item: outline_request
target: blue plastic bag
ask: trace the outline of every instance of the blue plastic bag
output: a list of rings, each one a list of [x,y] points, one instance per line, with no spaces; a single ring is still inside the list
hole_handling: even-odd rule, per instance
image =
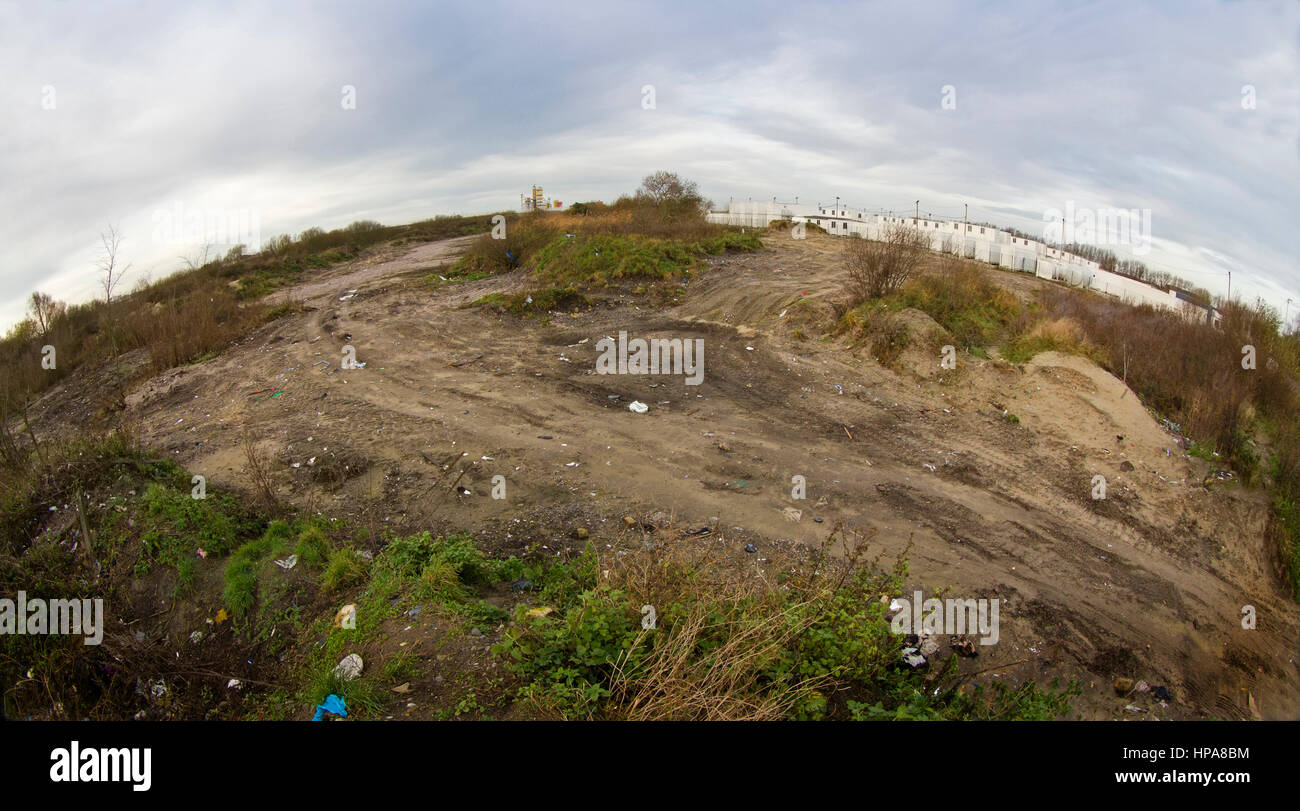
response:
[[[317,705],[315,715],[312,721],[321,721],[324,714],[328,713],[344,717],[348,716],[347,706],[344,698],[334,694],[330,694],[322,705]]]

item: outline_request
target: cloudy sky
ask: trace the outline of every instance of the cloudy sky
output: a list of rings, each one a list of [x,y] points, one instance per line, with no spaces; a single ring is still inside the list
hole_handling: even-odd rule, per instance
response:
[[[134,265],[126,284],[174,271],[194,249],[162,212],[255,215],[262,238],[319,225],[331,229],[365,217],[396,224],[442,213],[476,213],[512,208],[533,182],[561,201],[612,199],[655,169],[677,170],[721,206],[731,197],[831,202],[837,195],[854,206],[928,212],[1004,224],[1040,235],[1050,209],[1150,209],[1152,248],[1141,260],[1221,294],[1231,269],[1234,295],[1300,313],[1300,266],[1295,238],[1300,207],[1300,2],[862,3],[660,3],[164,2],[0,2],[0,285],[0,329],[15,323],[34,289],[76,302],[96,294],[99,234],[111,223],[123,233],[122,257]]]

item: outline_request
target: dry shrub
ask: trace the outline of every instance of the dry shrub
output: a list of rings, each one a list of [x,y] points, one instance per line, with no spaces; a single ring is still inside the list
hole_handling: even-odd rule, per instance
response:
[[[163,370],[221,350],[233,341],[245,335],[262,321],[265,312],[262,306],[254,303],[244,304],[238,301],[235,290],[213,279],[202,292],[136,307],[129,325],[137,337],[137,342],[148,348],[152,370]]]
[[[1030,328],[1026,335],[1033,338],[1038,338],[1060,344],[1067,344],[1073,342],[1080,342],[1084,340],[1083,328],[1077,322],[1069,318],[1054,318],[1040,321]]]
[[[616,666],[611,693],[627,720],[708,720],[739,721],[778,720],[786,717],[792,708],[824,686],[831,678],[804,680],[783,689],[764,689],[762,671],[785,651],[790,642],[813,623],[815,615],[808,611],[809,603],[787,606],[774,604],[769,611],[756,613],[745,603],[753,594],[730,594],[723,600],[732,610],[722,612],[727,619],[716,620],[717,607],[694,602],[657,642],[637,675],[627,674],[620,661]],[[722,638],[707,657],[698,655],[702,642]]]
[[[930,239],[927,234],[904,225],[887,226],[879,240],[852,238],[848,241],[845,252],[850,280],[848,286],[850,306],[880,298],[898,290],[923,262],[929,253]]]
[[[264,509],[274,514],[280,512],[280,505],[270,467],[270,463],[257,447],[256,443],[250,431],[245,427],[241,439],[246,461],[245,471],[253,488],[254,494]]]
[[[869,536],[836,526],[820,550],[772,548],[767,565],[755,569],[750,559],[737,564],[721,556],[705,541],[685,536],[674,527],[661,528],[639,550],[613,556],[603,578],[610,587],[625,592],[634,605],[679,606],[683,608],[671,622],[661,622],[653,636],[644,629],[615,665],[609,691],[617,717],[633,720],[775,720],[790,717],[792,710],[832,686],[839,673],[827,673],[773,684],[767,676],[773,663],[795,650],[800,637],[827,619],[831,597],[865,569],[861,564]],[[637,653],[644,654],[636,667],[628,666]],[[784,582],[778,584],[777,571],[785,572]],[[876,571],[878,559],[871,561],[869,571]]]

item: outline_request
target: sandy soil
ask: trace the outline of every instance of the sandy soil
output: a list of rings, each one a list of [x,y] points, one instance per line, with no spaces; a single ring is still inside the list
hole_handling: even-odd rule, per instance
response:
[[[1077,718],[1300,718],[1300,675],[1295,662],[1300,610],[1280,589],[1264,534],[1268,506],[1262,493],[1206,478],[1211,467],[1185,455],[1122,382],[1083,359],[1046,353],[1024,367],[962,355],[957,371],[944,370],[924,339],[907,352],[901,374],[837,343],[801,339],[843,284],[835,240],[812,234],[805,241],[778,240],[761,253],[723,257],[691,282],[681,305],[644,309],[631,302],[530,320],[459,307],[492,291],[519,289],[518,273],[431,291],[416,278],[455,255],[466,239],[383,251],[330,271],[287,293],[308,309],[274,322],[213,360],[163,373],[128,393],[125,414],[146,441],[217,485],[248,486],[241,437],[250,431],[281,477],[284,495],[302,505],[395,527],[469,527],[488,545],[577,545],[571,530],[588,525],[595,539],[612,536],[624,514],[669,510],[684,526],[710,526],[720,550],[763,565],[765,547],[789,541],[820,543],[839,521],[874,532],[873,547],[893,556],[907,547],[914,587],[958,597],[1001,598],[1002,639],[970,664],[996,680],[1080,679]],[[681,376],[597,376],[595,342],[623,329],[633,337],[703,338],[705,382],[688,387]],[[1115,696],[1116,676],[1167,686],[1174,700],[1163,706],[1147,695]],[[1043,282],[994,270],[992,276],[1022,293]],[[339,369],[343,345],[353,345],[363,369]],[[1245,631],[1239,624],[1245,604],[1256,607],[1259,628]],[[807,500],[790,498],[795,474],[807,477]],[[507,498],[490,498],[495,475],[505,476]],[[1097,474],[1106,477],[1107,499],[1090,497]],[[913,312],[914,326],[924,335],[929,318]],[[650,405],[645,415],[627,410],[632,399]],[[283,394],[263,400],[248,395],[269,389]]]

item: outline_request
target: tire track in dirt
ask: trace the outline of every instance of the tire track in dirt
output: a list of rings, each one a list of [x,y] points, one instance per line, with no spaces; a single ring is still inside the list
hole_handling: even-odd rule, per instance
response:
[[[692,281],[683,304],[660,310],[605,306],[539,321],[460,307],[490,291],[522,289],[519,272],[430,291],[406,278],[412,270],[453,257],[466,240],[437,243],[358,262],[288,293],[316,309],[272,323],[212,361],[161,375],[134,392],[127,410],[145,425],[148,441],[219,483],[242,485],[236,438],[247,427],[279,461],[289,498],[332,500],[336,508],[386,510],[393,523],[467,525],[491,534],[538,509],[562,518],[549,532],[562,537],[583,519],[600,539],[605,517],[661,509],[692,526],[712,525],[730,546],[741,528],[761,546],[791,540],[820,544],[838,521],[874,531],[873,548],[892,556],[908,546],[914,586],[1006,599],[1002,641],[978,663],[1028,661],[996,671],[1007,680],[1058,675],[1085,679],[1078,714],[1092,718],[1120,717],[1124,704],[1109,689],[1115,674],[1168,684],[1177,698],[1160,717],[1200,717],[1242,712],[1249,692],[1268,718],[1300,718],[1300,681],[1293,661],[1300,616],[1270,577],[1262,535],[1264,503],[1253,491],[1206,491],[1185,483],[1200,461],[1164,456],[1169,439],[1147,415],[1119,399],[1103,371],[1045,356],[1025,369],[964,357],[961,372],[939,379],[928,360],[917,354],[901,372],[885,370],[863,353],[793,335],[811,321],[789,322],[804,310],[824,313],[843,281],[829,239],[785,240],[755,254],[723,257]],[[595,342],[622,329],[633,335],[705,339],[705,380],[693,388],[678,378],[594,375]],[[328,446],[369,458],[368,471],[328,487],[316,486],[301,465]],[[472,496],[429,495],[440,472],[426,462],[457,453]],[[1104,471],[1114,496],[1104,504],[1091,503],[1086,488],[1093,471]],[[282,397],[250,405],[242,395],[269,385],[284,387]],[[490,478],[505,475],[511,495],[504,504],[487,498]],[[364,370],[337,369],[343,343],[354,345]],[[1245,603],[1259,608],[1260,628],[1244,632],[1238,612]],[[790,477],[807,476],[808,501],[792,501]],[[990,402],[1001,402],[1021,418],[1013,425]],[[647,415],[627,411],[633,398],[651,406]],[[797,523],[784,517],[786,507],[803,510]]]

